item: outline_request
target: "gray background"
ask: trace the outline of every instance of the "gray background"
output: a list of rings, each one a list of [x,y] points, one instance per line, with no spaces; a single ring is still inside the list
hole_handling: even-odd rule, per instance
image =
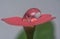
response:
[[[56,15],[56,19],[52,21],[56,22],[55,23],[55,33],[56,39],[60,39],[60,25],[59,27],[60,23],[60,0],[0,0],[0,19],[6,17],[18,16],[22,17],[27,10],[27,9],[37,7],[35,8],[39,8],[42,12],[43,13],[49,13],[54,15],[55,17]],[[18,27],[10,25],[7,24],[0,20],[0,39],[14,39],[18,32],[22,30],[23,28],[22,27]]]

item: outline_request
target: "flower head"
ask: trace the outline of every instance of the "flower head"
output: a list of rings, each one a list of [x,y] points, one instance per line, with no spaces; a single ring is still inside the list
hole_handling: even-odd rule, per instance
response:
[[[41,14],[41,11],[39,9],[35,8],[32,8],[28,10],[23,17],[24,18],[19,17],[15,17],[3,18],[2,20],[7,23],[13,25],[19,25],[17,26],[23,25],[25,27],[29,26],[27,27],[31,26],[32,26],[45,23],[50,21],[54,19],[55,18],[54,16],[53,18],[51,14]]]

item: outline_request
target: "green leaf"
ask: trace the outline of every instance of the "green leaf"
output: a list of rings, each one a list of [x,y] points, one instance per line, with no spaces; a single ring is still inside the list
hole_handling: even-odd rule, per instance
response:
[[[54,39],[54,26],[52,22],[46,22],[48,23],[41,24],[36,26],[35,32],[34,35],[34,39]],[[24,30],[22,33],[18,35],[17,39],[27,39],[25,32]]]

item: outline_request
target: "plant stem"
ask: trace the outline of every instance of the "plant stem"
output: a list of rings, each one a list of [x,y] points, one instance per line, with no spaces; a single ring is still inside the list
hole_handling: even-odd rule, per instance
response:
[[[34,32],[35,30],[35,26],[33,27],[24,27],[25,33],[26,31],[27,39],[33,39]]]

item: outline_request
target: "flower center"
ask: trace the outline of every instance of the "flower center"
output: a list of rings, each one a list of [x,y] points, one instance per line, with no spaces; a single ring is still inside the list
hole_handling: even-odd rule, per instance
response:
[[[37,20],[41,15],[41,13],[39,12],[34,12],[29,15],[31,16],[27,16],[25,17],[27,18],[22,21],[33,22],[37,21]]]
[[[31,21],[32,22],[34,22],[38,20],[36,18],[32,18]]]

